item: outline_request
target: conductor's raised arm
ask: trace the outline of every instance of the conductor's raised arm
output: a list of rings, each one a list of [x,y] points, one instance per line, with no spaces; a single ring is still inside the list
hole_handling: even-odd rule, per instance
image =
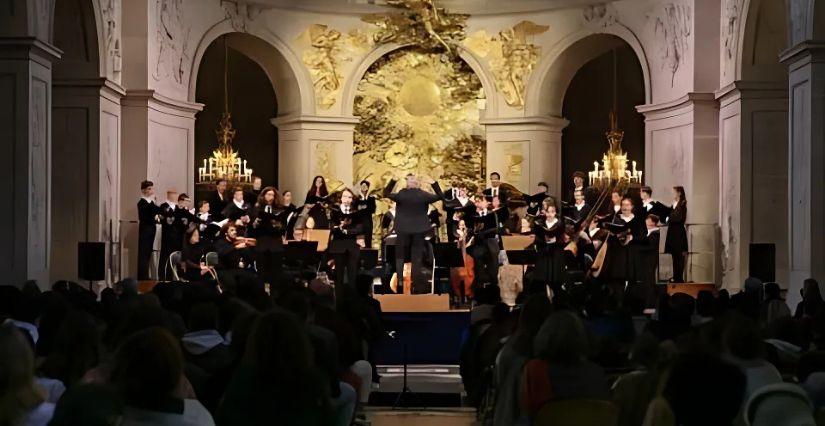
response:
[[[443,192],[440,187],[440,186],[437,181],[435,181],[431,183],[432,189],[433,187],[434,194],[427,194],[431,197],[430,198],[429,202],[431,203],[439,201],[445,201],[445,197]]]
[[[396,196],[397,195],[392,192],[397,182],[397,180],[395,179],[391,179],[385,187],[383,191],[383,196],[384,198],[388,198],[394,201],[397,201]]]

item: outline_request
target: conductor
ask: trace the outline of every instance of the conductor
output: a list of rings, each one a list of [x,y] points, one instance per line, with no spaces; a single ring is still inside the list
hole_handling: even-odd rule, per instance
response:
[[[437,182],[428,179],[435,194],[429,193],[421,189],[418,177],[410,173],[406,177],[406,187],[398,192],[392,193],[397,180],[392,178],[384,189],[383,196],[392,200],[396,203],[396,213],[395,228],[397,233],[396,246],[396,270],[398,274],[398,282],[403,283],[404,262],[411,245],[410,257],[412,262],[412,291],[417,294],[430,292],[427,283],[421,276],[422,259],[425,251],[425,237],[431,228],[428,213],[428,205],[444,198],[443,194]]]

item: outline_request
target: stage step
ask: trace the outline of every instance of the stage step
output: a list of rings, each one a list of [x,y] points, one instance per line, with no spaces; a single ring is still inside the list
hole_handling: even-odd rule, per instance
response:
[[[718,291],[717,286],[713,283],[697,283],[693,282],[689,283],[667,283],[667,292],[669,296],[678,293],[682,293],[687,294],[695,298],[697,297],[699,292],[705,290],[709,291],[715,295],[716,295]]]
[[[431,408],[423,410],[394,410],[382,407],[366,407],[364,411],[370,426],[470,426],[476,424],[476,413],[475,409],[466,408],[444,409],[435,409]]]
[[[373,297],[381,303],[382,311],[386,313],[399,312],[407,313],[436,312],[450,312],[450,299],[448,294],[417,294],[413,295],[407,294],[377,294]]]

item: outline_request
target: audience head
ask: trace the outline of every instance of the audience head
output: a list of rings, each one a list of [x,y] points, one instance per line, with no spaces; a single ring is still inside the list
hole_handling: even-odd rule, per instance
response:
[[[121,424],[124,408],[122,400],[113,389],[107,386],[98,384],[80,384],[67,390],[62,396],[56,406],[53,417],[49,424],[51,426],[74,426],[78,425],[89,426],[116,426]]]
[[[188,330],[191,332],[209,330],[218,330],[218,307],[213,303],[200,302],[195,304],[190,308],[188,316]]]
[[[751,319],[739,315],[735,315],[729,319],[723,333],[723,345],[727,352],[740,359],[747,360],[758,359],[762,357],[764,353],[763,335],[759,324]]]
[[[744,374],[738,368],[711,355],[703,354],[684,354],[678,356],[670,370],[669,375],[662,394],[667,401],[675,417],[675,424],[687,426],[722,425],[730,425],[739,412],[743,399],[746,383]]]
[[[26,415],[44,401],[44,397],[34,383],[34,361],[32,348],[20,330],[13,326],[8,325],[0,325],[0,425],[17,425],[22,423]]]
[[[574,364],[584,360],[589,353],[589,345],[587,333],[581,320],[574,314],[568,311],[558,311],[551,314],[540,328],[534,340],[534,351],[537,356],[550,362],[564,364]]]
[[[200,241],[200,235],[198,227],[195,223],[186,228],[184,241],[189,245],[197,245]]]
[[[819,286],[818,282],[814,278],[809,278],[804,280],[803,287],[801,293],[803,300],[807,302],[810,301],[818,302],[822,302],[823,300]]]
[[[126,404],[135,407],[152,411],[156,411],[174,397],[182,379],[184,361],[178,341],[165,329],[158,327],[152,327],[136,332],[124,340],[116,351],[110,381],[120,394]]]
[[[715,306],[715,299],[711,291],[706,290],[702,290],[697,294],[696,305],[696,312],[698,316],[705,317],[710,317],[714,316]]]
[[[781,289],[778,283],[774,282],[768,282],[764,284],[764,297],[765,301],[778,300],[782,300],[781,295]]]
[[[152,181],[147,180],[143,181],[142,181],[140,186],[141,192],[144,197],[152,197],[154,194],[154,185]]]
[[[287,386],[300,384],[304,375],[312,368],[314,359],[310,342],[304,328],[294,315],[284,310],[274,309],[264,314],[257,319],[252,327],[247,343],[244,363],[257,375],[263,379]]]

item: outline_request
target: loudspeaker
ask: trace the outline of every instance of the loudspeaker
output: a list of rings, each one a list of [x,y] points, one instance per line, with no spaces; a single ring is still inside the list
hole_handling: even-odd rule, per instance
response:
[[[78,277],[83,280],[94,281],[101,281],[105,279],[105,243],[101,242],[78,242]]]
[[[760,279],[763,282],[776,282],[775,272],[776,268],[775,263],[775,244],[769,243],[751,243],[749,249],[749,276]]]

